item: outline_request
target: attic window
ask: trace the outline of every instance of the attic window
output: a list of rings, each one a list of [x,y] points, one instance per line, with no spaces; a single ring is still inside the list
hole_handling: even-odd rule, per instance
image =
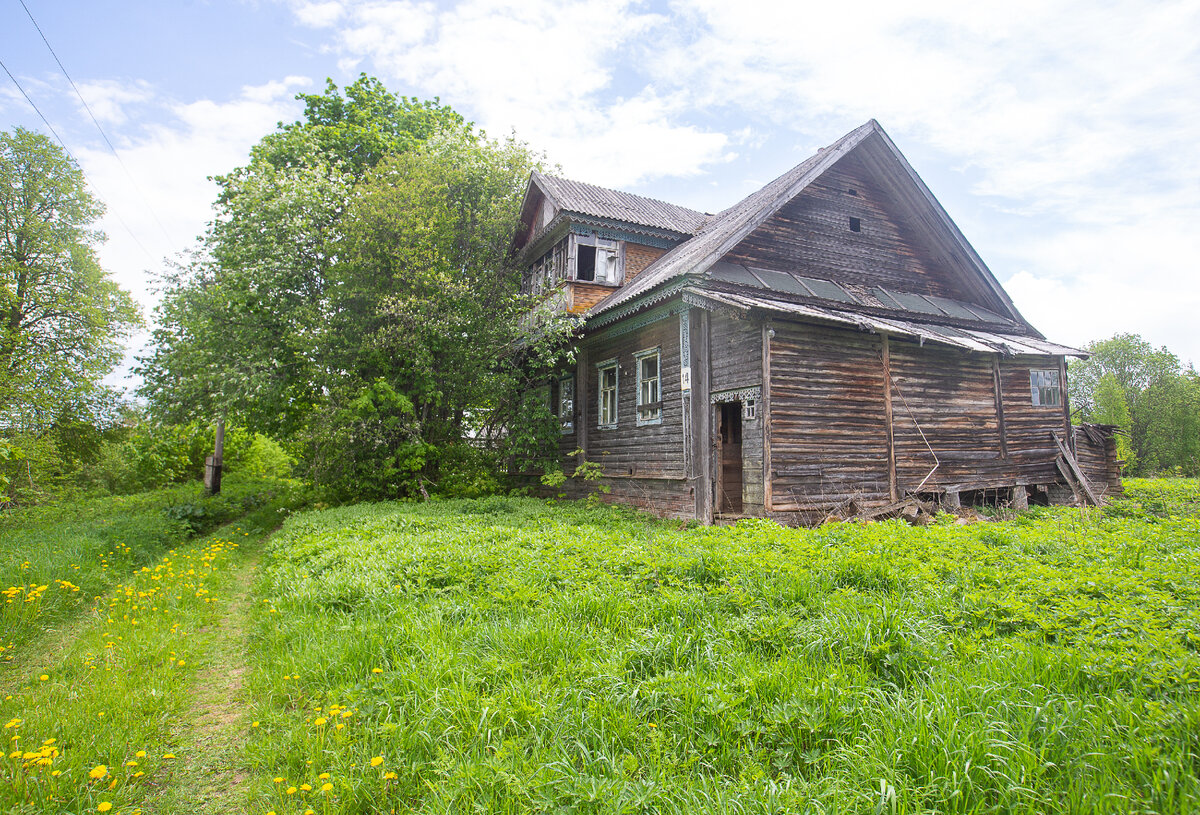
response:
[[[615,286],[621,284],[622,256],[620,241],[582,235],[572,235],[573,245],[573,279],[577,281]]]
[[[858,233],[861,232],[861,220],[856,217],[849,217],[849,227],[850,231]]]

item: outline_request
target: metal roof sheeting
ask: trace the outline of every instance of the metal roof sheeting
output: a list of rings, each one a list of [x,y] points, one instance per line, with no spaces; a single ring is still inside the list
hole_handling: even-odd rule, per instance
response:
[[[913,321],[879,317],[846,310],[792,302],[773,298],[766,294],[736,293],[688,287],[683,293],[686,300],[702,307],[707,304],[745,312],[758,310],[832,323],[871,332],[915,339],[921,342],[931,342],[983,353],[999,353],[1006,356],[1027,355],[1073,356],[1084,358],[1088,355],[1080,350],[1028,336],[975,329],[956,328]]]
[[[688,208],[633,194],[543,174],[535,173],[535,180],[559,208],[567,211],[690,235],[694,234],[702,228],[710,216]]]

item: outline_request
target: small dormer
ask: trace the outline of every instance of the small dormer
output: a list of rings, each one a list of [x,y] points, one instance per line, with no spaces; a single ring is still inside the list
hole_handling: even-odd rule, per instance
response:
[[[632,194],[533,173],[522,209],[522,224],[513,241],[514,266],[522,271],[522,292],[538,296],[559,298],[563,309],[579,314],[622,287],[662,254],[692,236],[708,219],[703,213]]]

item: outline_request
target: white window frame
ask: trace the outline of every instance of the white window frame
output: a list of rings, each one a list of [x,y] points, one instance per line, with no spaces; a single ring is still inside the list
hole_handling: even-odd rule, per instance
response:
[[[1030,369],[1031,401],[1032,405],[1036,407],[1061,408],[1063,403],[1060,371],[1056,369]],[[1046,402],[1042,400],[1043,392],[1052,392],[1055,396],[1054,401]]]
[[[568,374],[561,377],[558,382],[558,413],[561,434],[566,435],[574,433],[575,374]]]
[[[569,276],[571,280],[583,283],[615,287],[619,286],[623,283],[624,271],[624,241],[602,238],[592,235],[580,235],[572,233],[571,238],[569,265]],[[580,280],[578,273],[580,247],[594,247],[596,255],[594,275],[592,280]]]
[[[663,398],[661,354],[661,348],[654,348],[641,351],[634,355],[636,383],[636,402],[635,417],[637,426],[661,424],[663,412],[662,406]],[[653,380],[657,394],[657,398],[652,400],[645,398],[643,386],[648,380],[643,378],[643,365],[644,361],[651,358],[655,359],[656,374]],[[656,409],[643,409],[644,405],[655,403],[659,403]]]
[[[596,363],[597,375],[597,428],[617,428],[619,414],[619,368],[616,358]],[[607,390],[604,385],[604,375],[607,370],[613,370],[613,386]],[[611,416],[606,409],[606,396],[611,396]]]

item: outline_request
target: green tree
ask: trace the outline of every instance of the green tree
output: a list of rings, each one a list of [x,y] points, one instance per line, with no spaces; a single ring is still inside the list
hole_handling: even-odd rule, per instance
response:
[[[99,266],[95,250],[104,237],[93,225],[103,212],[103,207],[88,191],[81,171],[58,146],[41,134],[19,128],[0,134],[0,420],[8,429],[35,432],[49,425],[64,410],[86,404],[101,391],[100,380],[120,361],[123,351],[120,341],[140,324],[139,312],[130,295],[118,287]]]
[[[1142,474],[1177,468],[1189,473],[1200,473],[1200,393],[1197,389],[1195,371],[1183,369],[1177,356],[1164,347],[1156,348],[1138,335],[1119,334],[1109,339],[1090,343],[1086,348],[1090,358],[1072,364],[1070,370],[1071,396],[1078,420],[1118,424],[1128,432],[1130,456],[1127,472]],[[1120,421],[1127,412],[1128,422]]]

